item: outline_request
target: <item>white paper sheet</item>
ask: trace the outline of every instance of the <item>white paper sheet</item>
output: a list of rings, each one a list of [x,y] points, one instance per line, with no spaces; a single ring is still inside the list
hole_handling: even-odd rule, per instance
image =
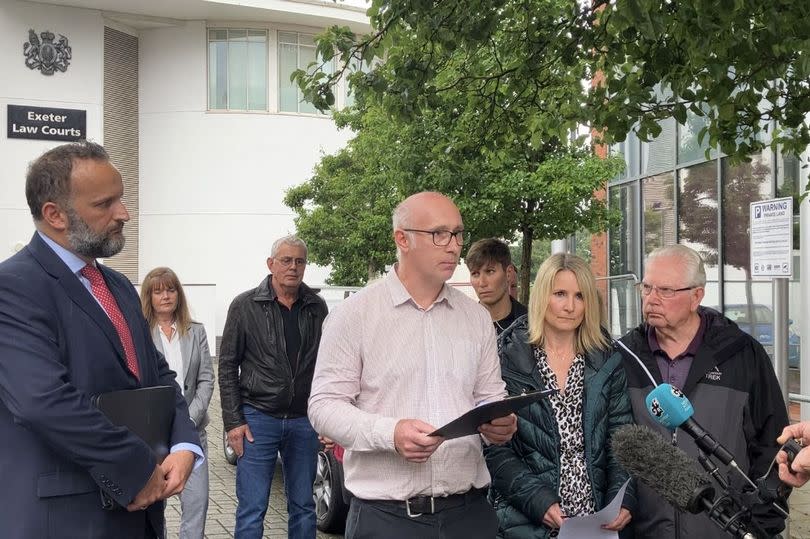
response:
[[[558,536],[559,539],[609,539],[618,538],[618,532],[603,529],[602,526],[610,523],[618,516],[629,479],[628,479],[620,489],[614,498],[606,507],[594,514],[568,518],[564,520]]]

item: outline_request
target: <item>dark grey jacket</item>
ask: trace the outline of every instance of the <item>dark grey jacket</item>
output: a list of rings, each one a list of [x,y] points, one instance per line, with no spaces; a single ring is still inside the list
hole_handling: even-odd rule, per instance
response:
[[[785,404],[769,358],[761,345],[724,316],[711,309],[700,307],[701,313],[708,318],[704,341],[694,359],[683,390],[693,405],[695,420],[734,455],[739,466],[753,479],[764,475],[777,450],[776,439],[788,422]],[[653,491],[639,482],[638,487],[639,507],[632,520],[637,538],[653,538],[700,539],[724,536],[722,531],[703,514],[696,515],[679,513]],[[670,432],[655,422],[646,409],[645,398],[654,386],[635,360],[624,351],[624,362],[635,420],[656,430],[669,441],[673,438]],[[642,324],[622,338],[623,342],[640,357],[658,383],[662,382],[660,370],[648,344],[646,324]],[[771,511],[757,518],[770,534],[776,534],[784,528],[784,521]],[[689,435],[679,430],[676,437],[677,445],[693,458],[698,454],[696,446]]]
[[[322,325],[327,313],[327,306],[314,290],[302,283],[299,290],[299,297],[302,304],[299,319],[301,344],[295,370],[287,356],[282,317],[270,275],[256,288],[245,292],[236,297],[230,305],[220,347],[218,374],[224,427],[229,430],[246,423],[242,409],[244,403],[277,417],[305,417],[317,353],[321,336]]]
[[[543,400],[518,411],[518,430],[510,442],[502,446],[488,446],[485,451],[486,461],[492,477],[492,491],[500,523],[499,536],[511,539],[546,538],[552,530],[541,523],[549,506],[559,502],[559,436],[554,413],[548,400]],[[585,362],[583,425],[586,464],[597,510],[608,504],[629,477],[616,461],[609,444],[611,433],[622,425],[632,423],[632,419],[621,355],[611,349],[587,354]],[[522,316],[500,335],[499,342],[502,375],[510,395],[546,388],[528,341],[527,316]],[[623,503],[635,517],[635,491],[632,482],[626,492]]]

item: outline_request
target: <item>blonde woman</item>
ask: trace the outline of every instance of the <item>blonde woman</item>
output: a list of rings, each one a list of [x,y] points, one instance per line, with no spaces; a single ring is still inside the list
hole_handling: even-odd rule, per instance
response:
[[[177,373],[177,381],[188,404],[190,417],[197,427],[203,451],[207,454],[207,443],[205,427],[208,423],[207,409],[213,392],[214,382],[213,368],[206,333],[203,325],[192,320],[182,286],[176,274],[170,268],[158,267],[149,272],[143,282],[141,290],[141,303],[144,315],[152,331],[152,337],[157,349],[163,353],[171,369]],[[182,516],[179,538],[184,539],[203,539],[208,502],[208,469],[207,460],[193,471],[180,495]]]
[[[499,337],[499,352],[503,377],[510,394],[549,388],[558,389],[558,394],[518,411],[518,431],[510,442],[503,446],[490,446],[485,454],[492,477],[492,493],[499,518],[499,538],[536,538],[555,537],[567,517],[594,513],[609,503],[628,477],[613,457],[610,446],[610,434],[621,425],[633,421],[620,354],[612,350],[610,339],[603,330],[600,303],[593,275],[585,260],[571,254],[556,254],[547,259],[539,268],[529,300],[528,314],[518,319]],[[624,497],[620,515],[605,528],[616,531],[624,529],[630,521],[635,502],[634,491],[630,487]]]

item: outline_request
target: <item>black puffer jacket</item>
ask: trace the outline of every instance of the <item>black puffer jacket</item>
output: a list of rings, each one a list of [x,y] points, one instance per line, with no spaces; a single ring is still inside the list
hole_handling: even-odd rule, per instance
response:
[[[546,538],[552,530],[541,523],[547,508],[559,501],[559,435],[553,410],[548,400],[543,400],[518,411],[518,430],[512,440],[504,446],[490,446],[484,451],[492,479],[492,492],[500,522],[499,536],[510,539]],[[624,424],[633,422],[620,353],[610,350],[586,355],[583,415],[583,430],[586,464],[597,511],[609,503],[629,476],[615,460],[609,442],[611,433]],[[514,322],[499,338],[499,352],[503,377],[510,395],[546,388],[528,341],[527,317],[523,316]],[[626,492],[623,503],[634,515],[636,501],[632,481]]]
[[[246,423],[242,409],[244,403],[277,417],[305,417],[323,322],[327,314],[326,304],[315,291],[302,283],[299,289],[299,298],[302,303],[299,319],[301,342],[295,373],[287,356],[282,318],[275,291],[271,287],[271,274],[256,288],[245,292],[236,297],[230,305],[220,347],[218,374],[224,427],[229,430]]]

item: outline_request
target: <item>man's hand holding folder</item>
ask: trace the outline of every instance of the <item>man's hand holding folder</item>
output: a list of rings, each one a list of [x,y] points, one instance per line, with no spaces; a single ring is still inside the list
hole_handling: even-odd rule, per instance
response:
[[[97,406],[113,424],[125,427],[143,439],[154,452],[158,462],[150,478],[133,500],[125,507],[129,511],[143,510],[154,503],[180,493],[193,469],[196,457],[193,452],[185,450],[170,453],[170,441],[174,412],[175,389],[170,386],[157,386],[131,390],[124,390],[101,394],[94,399]],[[104,507],[110,509],[116,507],[112,500],[104,499]]]
[[[493,419],[489,422],[481,424],[478,428],[479,433],[490,443],[496,445],[500,445],[504,444],[510,440],[517,429],[517,416],[513,413],[508,414],[510,415]]]

